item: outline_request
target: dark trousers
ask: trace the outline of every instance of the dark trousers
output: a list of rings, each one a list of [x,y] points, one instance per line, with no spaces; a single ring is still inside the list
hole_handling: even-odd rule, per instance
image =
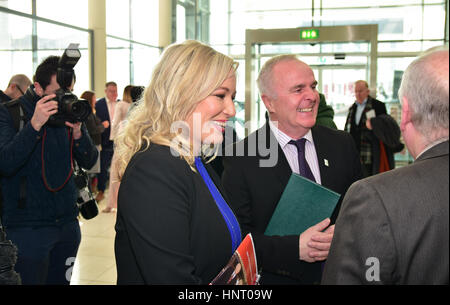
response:
[[[18,272],[24,285],[42,285],[46,284],[55,285],[69,285],[75,259],[81,239],[81,233],[78,220],[59,226],[52,226],[35,228],[31,227],[18,227],[6,229],[7,238],[11,240],[18,248],[18,258],[14,270]]]
[[[102,149],[100,153],[100,172],[101,173],[97,174],[98,180],[97,189],[104,192],[106,188],[106,186],[109,180],[109,171],[113,154],[113,150],[112,148],[110,149]]]

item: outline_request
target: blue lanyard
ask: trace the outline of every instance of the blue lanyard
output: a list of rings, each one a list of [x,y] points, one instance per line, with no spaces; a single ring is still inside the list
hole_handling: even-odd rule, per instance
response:
[[[206,184],[218,207],[226,223],[230,233],[232,242],[232,252],[233,254],[241,242],[241,233],[239,224],[233,212],[228,205],[211,179],[202,162],[200,157],[195,157],[195,163],[196,167]]]

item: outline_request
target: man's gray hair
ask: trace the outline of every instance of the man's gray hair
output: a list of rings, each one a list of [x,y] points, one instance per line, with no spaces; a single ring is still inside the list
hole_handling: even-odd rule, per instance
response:
[[[414,60],[407,68],[404,73],[399,91],[399,97],[401,104],[403,101],[403,97],[406,97],[412,113],[411,119],[416,129],[431,142],[441,137],[448,136],[449,124],[449,52],[448,47],[443,47],[430,51],[426,51],[423,55]]]
[[[257,80],[257,84],[259,89],[260,95],[267,95],[272,98],[276,98],[276,93],[272,89],[272,83],[273,85],[272,76],[272,71],[274,66],[278,63],[284,61],[290,61],[294,60],[299,61],[299,60],[296,56],[291,54],[285,55],[280,55],[273,57],[266,62],[261,69],[258,76]]]

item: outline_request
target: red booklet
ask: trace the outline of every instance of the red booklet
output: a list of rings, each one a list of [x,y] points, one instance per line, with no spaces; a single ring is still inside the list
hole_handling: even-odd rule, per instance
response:
[[[257,285],[259,280],[260,275],[258,273],[256,255],[253,240],[251,234],[248,233],[237,249],[227,264],[217,276],[211,281],[210,285]]]

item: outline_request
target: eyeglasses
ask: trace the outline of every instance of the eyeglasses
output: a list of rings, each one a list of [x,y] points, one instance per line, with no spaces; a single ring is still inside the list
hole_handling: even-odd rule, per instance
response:
[[[21,93],[23,97],[24,93],[23,91],[17,83],[15,83],[17,89],[21,92]]]

